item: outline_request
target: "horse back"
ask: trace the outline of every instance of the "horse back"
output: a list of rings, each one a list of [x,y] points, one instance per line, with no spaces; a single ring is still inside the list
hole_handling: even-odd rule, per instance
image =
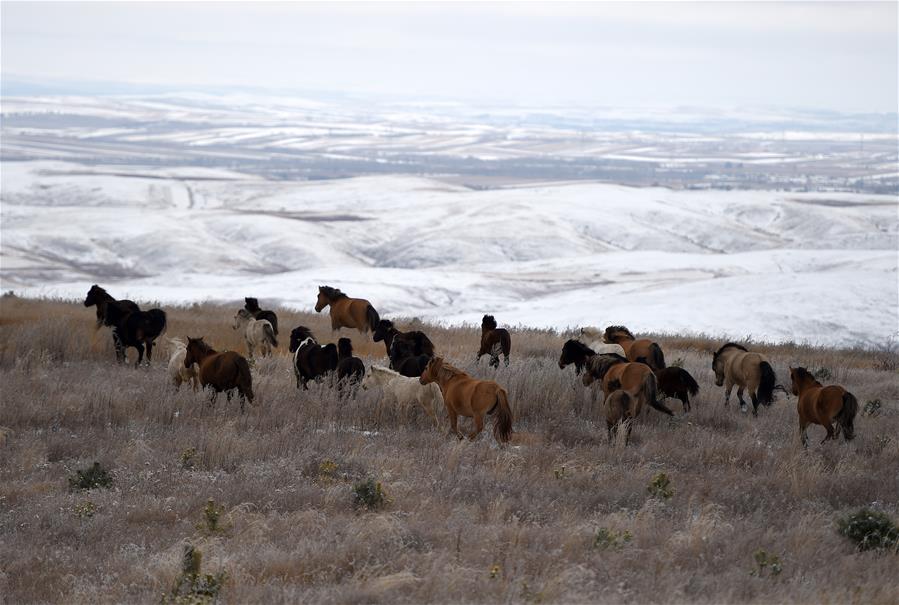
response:
[[[238,353],[231,351],[227,351],[206,357],[200,365],[200,382],[205,386],[212,386],[219,391],[234,388],[238,385],[242,361],[246,365],[246,360]]]

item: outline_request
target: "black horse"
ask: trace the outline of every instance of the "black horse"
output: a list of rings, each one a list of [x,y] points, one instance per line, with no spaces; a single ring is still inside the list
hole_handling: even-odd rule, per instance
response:
[[[257,299],[252,297],[245,297],[245,309],[253,315],[254,319],[259,320],[267,320],[272,326],[275,337],[278,333],[278,322],[276,314],[273,311],[260,309]]]
[[[360,383],[365,375],[365,366],[361,359],[353,355],[353,348],[350,338],[339,338],[337,345],[338,357],[337,373],[338,381],[338,389],[341,390],[345,386],[354,386]]]
[[[292,329],[289,350],[294,354],[293,365],[297,384],[297,388],[307,389],[307,382],[335,371],[338,365],[338,353],[336,345],[332,343],[323,346],[319,344],[308,328],[302,326]]]
[[[394,339],[389,354],[391,368],[404,376],[411,377],[420,377],[427,366],[432,357],[424,354],[416,354],[414,344],[410,341],[403,339]]]
[[[563,346],[559,361],[559,367],[563,369],[570,364],[574,364],[576,373],[578,376],[584,368],[587,362],[595,353],[592,349],[583,343],[574,339],[569,339]]]
[[[96,328],[99,328],[103,326],[114,327],[114,324],[110,323],[107,316],[107,310],[110,306],[116,307],[123,313],[128,313],[140,310],[137,304],[130,300],[125,299],[117,300],[113,297],[109,295],[107,291],[94,283],[90,289],[84,302],[84,307],[96,306],[96,315],[97,319]]]
[[[653,369],[657,379],[658,390],[667,397],[677,398],[682,402],[684,413],[691,410],[690,396],[695,396],[698,392],[700,387],[690,373],[684,369],[676,366],[670,366],[659,370]],[[649,365],[645,357],[638,357],[636,361],[642,363]]]
[[[429,358],[434,356],[435,349],[433,344],[427,336],[421,331],[400,332],[390,320],[381,319],[378,323],[373,335],[374,342],[384,341],[387,355],[392,359],[391,350],[395,341],[400,340],[410,343],[413,355],[427,355]]]
[[[146,347],[147,365],[151,363],[154,341],[165,332],[167,324],[167,317],[165,312],[157,308],[146,311],[124,311],[120,305],[107,305],[106,313],[108,322],[113,326],[113,334],[116,347],[117,359],[121,362],[127,361],[126,352],[127,347],[135,347],[138,352],[137,367],[143,362],[144,351]]]

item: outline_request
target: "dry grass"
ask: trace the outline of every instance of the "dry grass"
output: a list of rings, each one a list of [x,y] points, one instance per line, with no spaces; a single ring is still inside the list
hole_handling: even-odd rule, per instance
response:
[[[477,442],[460,442],[435,432],[429,418],[415,407],[378,411],[376,392],[343,402],[324,384],[296,391],[285,347],[289,328],[303,323],[328,341],[327,316],[279,311],[282,328],[280,356],[256,363],[253,381],[260,405],[241,417],[236,404],[207,407],[205,396],[169,387],[161,354],[150,370],[116,366],[108,332],[93,330],[93,310],[73,303],[5,298],[0,305],[0,602],[158,602],[177,578],[185,540],[203,551],[203,573],[228,572],[222,595],[227,602],[706,602],[896,603],[899,597],[895,575],[899,554],[858,552],[835,528],[838,517],[861,506],[874,506],[899,519],[899,385],[895,371],[883,370],[884,352],[838,351],[790,346],[764,347],[782,380],[789,362],[827,368],[861,400],[881,399],[882,415],[857,419],[857,441],[816,445],[824,429],[812,428],[813,447],[800,449],[793,399],[781,399],[756,420],[721,406],[722,390],[714,386],[708,353],[718,342],[659,336],[670,362],[680,357],[702,386],[690,415],[669,420],[651,411],[636,423],[630,448],[607,445],[601,409],[568,371],[555,365],[563,337],[548,331],[515,330],[510,368],[471,367],[479,339],[475,329],[424,326],[442,354],[478,375],[493,377],[507,388],[516,414],[517,445],[498,449],[487,430]],[[234,308],[202,305],[170,310],[169,336],[202,335],[219,348],[244,349],[229,324]],[[112,471],[115,483],[109,490],[69,491],[68,476],[96,461]],[[354,505],[353,485],[370,477],[380,482],[389,499],[385,508],[369,511]],[[354,347],[367,363],[384,361],[383,346],[353,333]],[[760,548],[781,560],[782,573],[751,575]],[[653,498],[647,486],[662,471],[671,479],[672,498]],[[219,532],[201,530],[209,499],[223,508]]]

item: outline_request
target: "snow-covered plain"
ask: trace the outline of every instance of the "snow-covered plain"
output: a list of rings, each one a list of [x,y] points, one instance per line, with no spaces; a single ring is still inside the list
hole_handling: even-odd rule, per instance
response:
[[[488,311],[502,323],[561,328],[588,325],[626,324],[636,332],[703,333],[718,336],[837,345],[878,345],[896,337],[899,320],[897,277],[898,204],[895,196],[759,191],[688,191],[591,183],[526,185],[476,191],[435,178],[382,176],[306,182],[277,181],[215,168],[81,165],[59,161],[2,162],[0,180],[2,232],[2,289],[24,294],[81,298],[92,283],[99,282],[117,296],[175,304],[202,300],[235,301],[252,294],[267,302],[311,311],[319,284],[328,284],[372,301],[384,317],[414,317],[449,323],[476,322]]]

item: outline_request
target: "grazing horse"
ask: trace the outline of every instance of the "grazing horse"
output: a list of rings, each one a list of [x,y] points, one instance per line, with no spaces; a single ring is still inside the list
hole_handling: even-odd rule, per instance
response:
[[[338,385],[338,389],[342,389],[342,385],[354,385],[360,382],[365,376],[365,368],[364,364],[360,358],[353,356],[353,348],[350,338],[340,338],[337,343],[338,359],[337,369]]]
[[[485,315],[482,319],[482,333],[479,351],[476,358],[476,362],[484,355],[490,355],[491,360],[489,365],[498,369],[499,363],[499,355],[502,353],[505,367],[509,365],[509,355],[511,347],[511,338],[508,330],[501,328],[497,328],[497,323],[495,319],[492,315]]]
[[[657,380],[659,392],[665,396],[679,399],[682,403],[684,412],[690,411],[691,407],[690,400],[690,396],[695,396],[699,390],[699,385],[688,371],[682,368],[675,366],[671,366],[660,370],[654,370]],[[641,357],[636,361],[642,363],[647,363],[645,358]]]
[[[434,421],[435,427],[439,428],[439,421],[437,417],[437,410],[443,406],[443,398],[439,386],[433,383],[425,385],[421,383],[419,378],[408,377],[382,366],[372,365],[370,373],[366,376],[362,383],[363,390],[381,386],[384,400],[401,404],[412,402],[417,402]]]
[[[584,337],[587,346],[592,349],[598,354],[610,353],[614,353],[622,356],[626,356],[624,349],[619,344],[609,344],[603,341],[604,331],[598,328],[591,326],[587,326],[580,329],[580,335]]]
[[[168,366],[168,373],[177,390],[180,389],[181,383],[190,382],[194,391],[198,390],[199,384],[198,370],[196,364],[186,368],[184,362],[187,352],[187,346],[182,339],[174,338],[169,338],[168,341],[171,348],[171,353]]]
[[[327,286],[320,286],[315,311],[320,313],[325,307],[330,305],[330,315],[332,331],[336,331],[343,327],[354,328],[365,334],[376,329],[380,321],[379,314],[368,300],[351,298],[338,289]]]
[[[114,324],[110,323],[107,314],[107,310],[109,306],[117,306],[123,315],[132,312],[140,310],[137,304],[130,300],[125,299],[117,300],[107,293],[107,291],[94,283],[90,289],[84,302],[84,306],[88,307],[96,305],[96,330],[103,326],[114,327]]]
[[[419,377],[428,363],[432,357],[424,354],[416,354],[413,342],[403,339],[394,339],[389,354],[391,368],[403,375],[409,377]]]
[[[129,346],[138,350],[138,358],[135,365],[139,366],[143,362],[144,350],[146,346],[147,366],[151,363],[154,341],[165,332],[167,325],[167,317],[165,312],[157,308],[146,311],[130,311],[120,305],[108,304],[106,308],[106,321],[113,327],[117,358],[121,363],[127,361],[126,350]]]
[[[559,361],[559,366],[561,370],[569,365],[574,363],[577,376],[582,372],[588,360],[596,354],[594,350],[578,340],[572,339],[568,339],[563,346]]]
[[[837,385],[822,386],[807,369],[802,367],[790,368],[792,387],[792,393],[798,397],[798,408],[800,435],[803,446],[808,447],[807,428],[809,424],[818,424],[824,426],[827,432],[822,444],[829,439],[836,439],[842,429],[845,440],[852,440],[854,436],[854,420],[859,406],[856,397],[841,386]]]
[[[618,344],[623,348],[625,357],[631,361],[636,361],[640,357],[645,357],[649,366],[655,370],[666,368],[664,356],[661,347],[656,343],[646,338],[636,339],[632,333],[624,326],[608,326],[603,335],[603,342],[610,344]]]
[[[509,442],[512,435],[512,415],[506,391],[494,381],[480,380],[473,378],[461,370],[445,363],[442,358],[436,357],[431,359],[420,377],[420,382],[425,385],[437,382],[440,388],[448,414],[452,433],[461,439],[462,435],[457,428],[458,416],[472,417],[475,425],[474,431],[468,436],[473,441],[483,429],[485,415],[495,414],[493,426],[493,433],[496,440],[501,443]]]
[[[294,354],[293,361],[293,366],[297,384],[297,388],[307,389],[307,382],[311,380],[335,371],[338,365],[338,353],[336,345],[332,343],[323,346],[319,345],[309,329],[303,326],[294,329],[291,333],[289,351]]]
[[[272,310],[264,310],[259,307],[258,300],[252,297],[245,297],[245,309],[252,314],[253,318],[259,320],[266,320],[271,324],[275,336],[278,336],[278,321],[277,316]]]
[[[251,313],[245,309],[239,309],[235,315],[232,325],[233,329],[243,333],[245,339],[249,357],[253,359],[256,346],[260,347],[261,356],[266,357],[272,355],[272,347],[277,347],[278,343],[275,335],[274,328],[268,320],[263,319],[259,320],[255,319]]]
[[[753,406],[753,414],[756,416],[759,404],[770,406],[773,401],[773,392],[775,387],[776,377],[774,370],[766,358],[761,354],[750,352],[744,347],[735,343],[727,343],[714,353],[712,367],[716,377],[715,382],[716,386],[725,386],[725,406],[727,406],[734,385],[738,386],[737,396],[739,400],[742,412],[747,412],[747,406],[743,396],[744,390],[748,388]]]
[[[188,337],[184,365],[186,369],[197,363],[199,367],[199,380],[203,388],[212,387],[211,403],[214,403],[219,392],[225,392],[229,402],[234,388],[238,391],[241,412],[244,412],[245,400],[254,403],[254,395],[252,387],[252,378],[247,360],[239,354],[233,351],[217,352],[204,342],[202,337],[196,339]]]
[[[673,417],[673,412],[658,400],[658,393],[657,382],[651,368],[644,363],[630,362],[617,354],[603,354],[591,357],[587,363],[586,370],[582,379],[584,386],[589,386],[599,379],[603,391],[607,396],[616,389],[612,383],[616,381],[620,385],[616,388],[622,388],[639,398],[640,407],[645,403],[657,410]]]
[[[394,325],[391,320],[381,319],[378,323],[373,334],[373,342],[384,341],[387,355],[391,357],[391,349],[395,340],[401,340],[413,343],[413,355],[426,355],[429,357],[434,357],[434,345],[426,335],[420,331],[401,332]]]

